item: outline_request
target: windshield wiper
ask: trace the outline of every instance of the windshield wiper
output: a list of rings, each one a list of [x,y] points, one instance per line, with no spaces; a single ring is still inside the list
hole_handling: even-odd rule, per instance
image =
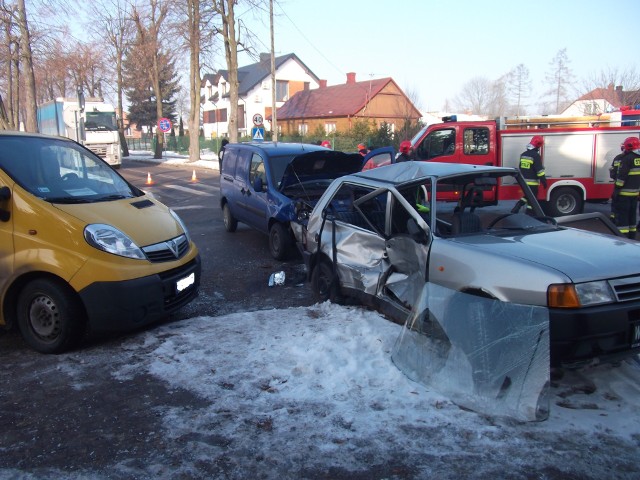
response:
[[[45,197],[44,199],[48,202],[52,203],[67,204],[93,203],[93,200],[82,197]]]
[[[97,200],[101,201],[106,200],[115,200],[129,198],[133,198],[133,196],[131,195],[117,194],[113,194],[109,195],[103,196],[97,198]]]

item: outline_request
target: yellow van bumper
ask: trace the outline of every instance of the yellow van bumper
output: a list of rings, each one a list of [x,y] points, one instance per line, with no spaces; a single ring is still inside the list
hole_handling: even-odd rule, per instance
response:
[[[191,301],[197,296],[201,277],[201,262],[199,253],[192,261],[178,268],[135,279],[110,282],[95,282],[80,290],[79,294],[87,310],[90,329],[98,331],[128,330],[156,322],[165,318]]]

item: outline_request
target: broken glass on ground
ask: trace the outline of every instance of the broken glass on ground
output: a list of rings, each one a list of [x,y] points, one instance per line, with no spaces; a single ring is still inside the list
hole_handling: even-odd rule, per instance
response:
[[[456,404],[483,414],[511,417],[521,421],[539,421],[547,419],[549,414],[550,363],[548,310],[543,307],[514,304],[463,293],[430,283],[426,283],[394,346],[392,357],[394,364],[408,377],[448,397]]]
[[[268,285],[270,287],[282,285],[284,285],[285,281],[285,272],[283,271],[278,271],[280,272],[275,272],[271,274],[269,278]]]

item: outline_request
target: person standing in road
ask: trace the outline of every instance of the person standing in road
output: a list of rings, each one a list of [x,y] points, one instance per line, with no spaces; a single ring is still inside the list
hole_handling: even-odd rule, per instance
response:
[[[520,156],[519,165],[519,169],[527,184],[537,199],[540,184],[547,188],[547,181],[544,167],[540,153],[540,149],[544,142],[543,137],[539,135],[534,135],[524,151]],[[533,210],[524,196],[518,202],[512,211],[517,212],[525,204],[528,213]]]
[[[640,191],[640,139],[637,137],[628,137],[623,143],[624,153],[620,160],[620,164],[617,172],[614,190],[615,205],[613,207],[616,214],[616,224],[621,233],[631,239],[635,239],[637,228],[638,195]]]
[[[230,142],[226,138],[222,140],[220,148],[218,153],[219,167],[219,171],[223,170],[222,169],[223,158],[226,145]]]
[[[409,141],[405,140],[400,143],[399,148],[400,153],[397,157],[396,159],[396,163],[402,162],[409,161],[411,160],[410,153],[411,148],[411,144]]]

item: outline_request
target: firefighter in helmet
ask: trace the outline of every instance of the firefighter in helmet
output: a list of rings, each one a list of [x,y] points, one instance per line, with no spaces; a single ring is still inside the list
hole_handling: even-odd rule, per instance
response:
[[[534,135],[524,151],[520,156],[519,165],[519,169],[527,184],[537,199],[538,190],[541,183],[546,189],[547,185],[547,181],[544,167],[540,153],[540,149],[544,142],[543,137],[539,135]],[[526,197],[522,197],[517,203],[512,211],[516,212],[524,205],[526,205],[527,213],[531,212],[532,208],[527,201]]]
[[[614,183],[617,179],[617,175],[621,160],[625,153],[624,142],[620,146],[621,153],[618,154],[613,158],[611,166],[609,168],[609,172],[610,178]],[[616,193],[615,188],[612,193],[611,200],[611,208],[610,219],[615,223],[616,214],[615,210],[616,202]]]
[[[411,159],[410,154],[411,146],[411,142],[406,140],[400,143],[399,148],[399,154],[396,158],[397,163],[401,162],[410,161]]]
[[[620,160],[615,182],[614,187],[614,210],[616,214],[616,224],[621,233],[632,239],[636,238],[637,221],[638,195],[640,191],[640,139],[637,137],[628,137],[623,143],[624,153]]]

